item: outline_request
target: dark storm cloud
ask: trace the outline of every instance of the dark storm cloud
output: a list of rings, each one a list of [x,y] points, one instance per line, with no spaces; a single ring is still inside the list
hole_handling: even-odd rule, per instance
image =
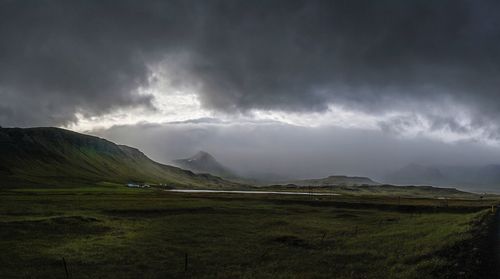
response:
[[[499,88],[500,42],[500,4],[496,1],[249,1],[48,1],[0,1],[0,98],[0,122],[10,124],[58,124],[73,120],[75,111],[81,110],[92,115],[103,113],[118,107],[150,105],[151,96],[137,96],[136,89],[150,85],[151,65],[161,62],[165,56],[182,54],[186,61],[169,67],[182,67],[184,82],[201,84],[200,97],[205,107],[232,112],[243,112],[254,108],[293,111],[323,111],[332,103],[372,113],[380,113],[393,110],[412,110],[433,119],[433,113],[426,111],[430,103],[444,112],[458,104],[470,113],[473,125],[489,126],[500,110]]]
[[[166,52],[172,51],[182,39],[184,27],[190,30],[191,20],[185,16],[189,7],[180,3],[163,3],[155,1],[149,1],[144,5],[137,1],[0,1],[0,94],[3,106],[0,106],[0,121],[7,124],[28,125],[40,125],[61,124],[74,119],[74,113],[80,110],[91,115],[99,114],[118,107],[150,105],[151,97],[137,94],[137,88],[148,85],[150,72],[148,65]]]
[[[499,89],[500,85],[499,73],[500,21],[492,12],[499,11],[499,4],[491,1],[314,1],[281,6],[273,2],[257,5],[224,5],[228,16],[218,20],[209,17],[204,28],[206,37],[196,45],[202,59],[194,61],[192,71],[204,81],[203,102],[222,110],[268,109],[318,111],[326,109],[329,102],[376,114],[392,110],[407,111],[427,117],[434,129],[443,125],[443,117],[453,117],[453,108],[458,105],[469,114],[471,123],[479,127],[497,117],[500,109]],[[445,126],[455,130],[465,130],[456,123],[450,122]],[[218,17],[212,9],[208,16]]]

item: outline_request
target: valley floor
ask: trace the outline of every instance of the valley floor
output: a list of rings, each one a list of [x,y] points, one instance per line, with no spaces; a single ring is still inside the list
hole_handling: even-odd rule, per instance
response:
[[[21,189],[0,191],[0,278],[66,278],[64,259],[70,278],[338,278],[486,278],[488,270],[483,269],[487,255],[483,241],[487,230],[486,225],[491,218],[491,205],[496,201],[451,200],[444,204],[442,200],[424,199],[405,199],[389,197],[351,197],[347,196],[313,197],[275,195],[245,195],[233,193],[177,193],[146,189],[127,189],[123,187],[108,186],[108,188],[54,189]]]

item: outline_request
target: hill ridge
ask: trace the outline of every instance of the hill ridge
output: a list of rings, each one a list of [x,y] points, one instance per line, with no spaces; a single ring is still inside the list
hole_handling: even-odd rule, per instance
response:
[[[0,176],[11,185],[19,185],[24,183],[45,184],[53,185],[58,183],[71,181],[76,182],[95,183],[101,181],[106,181],[118,183],[125,183],[129,181],[137,181],[166,184],[178,187],[228,188],[241,186],[210,175],[197,175],[190,171],[153,161],[137,148],[124,145],[118,145],[108,140],[102,138],[53,127],[37,127],[35,128],[0,128]]]
[[[346,186],[351,186],[374,185],[378,185],[381,183],[376,182],[371,179],[367,177],[359,176],[335,175],[331,175],[325,178],[307,179],[303,179],[283,182],[279,183],[273,183],[278,185],[291,184],[299,186],[335,186],[339,185]]]

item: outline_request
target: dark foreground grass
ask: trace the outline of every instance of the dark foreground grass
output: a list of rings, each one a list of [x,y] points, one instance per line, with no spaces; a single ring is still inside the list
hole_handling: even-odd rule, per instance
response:
[[[432,200],[370,199],[366,205],[361,198],[337,197],[333,200],[311,200],[307,197],[298,197],[225,194],[176,194],[151,190],[115,188],[110,187],[106,192],[93,189],[0,191],[0,278],[66,278],[62,257],[65,258],[71,278],[353,278],[451,278],[470,276],[471,269],[463,264],[468,253],[460,247],[475,248],[464,244],[474,241],[474,230],[488,211],[471,201],[454,201],[452,209]],[[459,211],[461,203],[468,206]]]

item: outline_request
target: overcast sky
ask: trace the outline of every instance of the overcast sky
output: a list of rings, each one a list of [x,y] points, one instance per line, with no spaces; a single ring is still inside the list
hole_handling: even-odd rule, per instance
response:
[[[500,163],[500,2],[492,0],[338,1],[275,1],[188,1],[116,1],[0,0],[0,125],[8,127],[56,126],[106,137],[114,141],[139,147],[156,160],[164,162],[191,155],[200,149],[213,153],[223,163],[243,172],[271,172],[286,176],[305,177],[333,174],[376,175],[408,163],[475,164]]]

